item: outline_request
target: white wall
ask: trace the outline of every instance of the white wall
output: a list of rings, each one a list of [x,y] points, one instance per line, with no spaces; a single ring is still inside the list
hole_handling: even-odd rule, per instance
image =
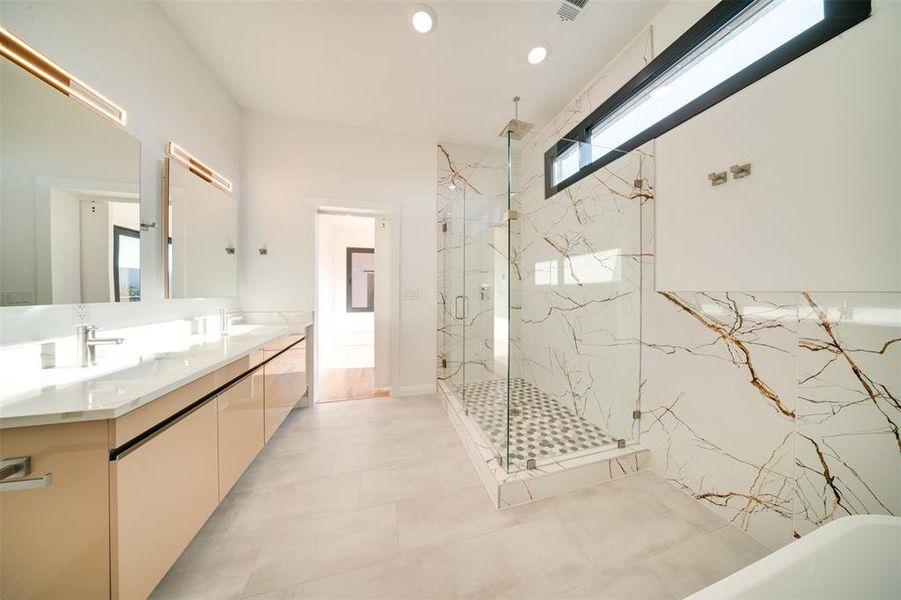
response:
[[[792,290],[901,291],[901,244],[898,237],[901,214],[895,175],[901,156],[901,2],[874,0],[872,17],[657,139],[657,290],[730,290],[785,291]],[[657,54],[716,2],[673,2],[654,19],[654,44]],[[712,188],[705,175],[746,162],[752,163],[752,176]]]
[[[77,302],[81,300],[80,237],[80,203],[77,195],[63,189],[50,189],[50,240],[51,280],[52,298],[54,303],[66,303]]]
[[[369,209],[375,202],[399,206],[400,222],[392,225],[393,235],[399,236],[401,289],[415,298],[403,298],[399,307],[399,388],[435,385],[434,347],[436,342],[434,304],[436,291],[435,218],[435,140],[407,136],[363,128],[308,121],[248,111],[243,113],[242,164],[244,181],[239,212],[241,248],[239,279],[239,294],[243,310],[311,310],[314,306],[314,225],[318,206],[327,206],[329,199]],[[265,243],[269,255],[259,255],[256,249]]]
[[[61,64],[65,68],[128,111],[127,131],[142,142],[141,178],[142,220],[160,222],[161,168],[167,141],[174,140],[240,186],[240,115],[239,108],[153,2],[3,2],[0,6],[0,23]],[[180,301],[156,302],[162,298],[159,229],[142,235],[142,245],[150,249],[142,259],[142,306],[125,309],[107,304],[90,306],[90,319],[101,325],[114,326],[124,319],[145,321],[213,312],[221,302]],[[71,331],[71,307],[0,310],[0,329],[3,343],[45,337]]]

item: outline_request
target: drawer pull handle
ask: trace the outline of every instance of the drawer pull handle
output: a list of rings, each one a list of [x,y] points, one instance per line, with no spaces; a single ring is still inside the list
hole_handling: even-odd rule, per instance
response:
[[[26,478],[31,472],[31,457],[17,457],[19,458],[4,459],[0,460],[0,492],[16,491],[28,489],[35,489],[48,487],[52,481],[52,473],[47,473],[40,477]]]

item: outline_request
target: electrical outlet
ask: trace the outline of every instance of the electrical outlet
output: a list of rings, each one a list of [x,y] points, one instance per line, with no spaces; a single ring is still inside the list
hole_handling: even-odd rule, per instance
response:
[[[78,304],[73,307],[73,320],[74,324],[85,324],[89,322],[89,310],[87,305],[82,304]]]

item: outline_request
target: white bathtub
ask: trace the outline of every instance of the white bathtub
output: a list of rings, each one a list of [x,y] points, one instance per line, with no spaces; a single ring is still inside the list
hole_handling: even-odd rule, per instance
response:
[[[690,600],[734,598],[777,599],[901,599],[901,517],[862,515],[841,518],[818,529],[726,578],[690,596]]]

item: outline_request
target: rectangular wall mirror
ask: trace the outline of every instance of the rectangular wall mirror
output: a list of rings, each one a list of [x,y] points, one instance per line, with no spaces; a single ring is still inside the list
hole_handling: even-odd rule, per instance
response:
[[[237,203],[234,197],[172,158],[168,158],[166,167],[168,196],[166,222],[167,290],[169,298],[199,298],[232,297],[237,295],[237,260],[236,249],[237,227]]]
[[[131,302],[141,300],[140,166],[141,144],[112,121],[101,116],[5,58],[0,58],[0,306],[120,302]]]

